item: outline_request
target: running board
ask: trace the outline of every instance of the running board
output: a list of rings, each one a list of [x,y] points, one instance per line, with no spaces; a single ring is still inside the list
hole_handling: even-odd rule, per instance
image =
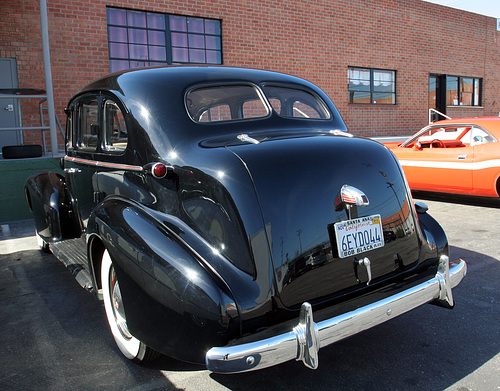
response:
[[[62,240],[64,241],[50,243],[49,247],[52,252],[70,271],[80,285],[87,290],[95,293],[94,284],[90,274],[87,268],[88,262],[87,256],[85,252],[85,247],[82,243],[83,239],[78,238],[76,239]]]

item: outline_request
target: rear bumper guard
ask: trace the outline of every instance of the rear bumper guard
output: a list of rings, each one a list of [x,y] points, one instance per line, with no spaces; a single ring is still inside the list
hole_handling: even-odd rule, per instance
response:
[[[219,373],[237,373],[261,369],[282,363],[293,359],[303,361],[307,367],[315,370],[318,366],[318,352],[320,347],[324,347],[338,341],[382,323],[428,302],[435,301],[447,307],[453,307],[452,288],[458,285],[466,274],[467,268],[465,261],[460,260],[450,265],[448,257],[443,255],[440,259],[437,273],[433,278],[400,293],[349,312],[317,323],[313,319],[312,306],[306,302],[302,304],[298,325],[288,332],[269,338],[254,342],[225,347],[213,347],[206,353],[206,365],[208,370]]]

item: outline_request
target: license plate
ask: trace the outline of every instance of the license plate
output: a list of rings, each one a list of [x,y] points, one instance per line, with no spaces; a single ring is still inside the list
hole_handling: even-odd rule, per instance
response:
[[[354,256],[384,246],[384,239],[381,219],[381,215],[370,215],[372,216],[363,217],[340,222],[334,224],[334,228],[339,258],[344,258],[350,256]]]

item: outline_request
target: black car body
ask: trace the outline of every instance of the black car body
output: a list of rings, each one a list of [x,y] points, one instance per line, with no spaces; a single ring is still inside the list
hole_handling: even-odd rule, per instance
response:
[[[128,71],[109,75],[89,85],[70,100],[67,110],[66,155],[63,160],[64,176],[48,171],[29,178],[25,189],[28,203],[33,212],[40,244],[63,260],[84,287],[103,296],[111,329],[120,349],[129,358],[145,362],[160,353],[191,362],[204,362],[212,372],[238,372],[261,368],[295,358],[316,369],[319,348],[429,302],[453,307],[451,289],[466,275],[465,261],[448,263],[448,242],[442,229],[421,205],[415,208],[401,168],[391,151],[379,143],[350,134],[332,102],[319,88],[299,78],[273,72],[223,67],[169,67]]]

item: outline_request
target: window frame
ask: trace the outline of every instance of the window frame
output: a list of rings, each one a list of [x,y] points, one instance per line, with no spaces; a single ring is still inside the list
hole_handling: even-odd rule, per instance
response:
[[[392,69],[372,68],[361,67],[355,66],[348,66],[348,103],[358,105],[373,105],[392,106],[397,105],[397,71]],[[369,94],[370,102],[358,102],[354,101],[354,93],[359,91],[351,90],[351,82],[350,71],[352,70],[369,71],[370,78],[369,81],[369,90],[365,92]],[[393,92],[384,92],[393,96],[393,103],[378,103],[374,97],[375,94],[380,93],[375,90],[375,84],[374,73],[377,72],[391,72],[393,76],[392,80],[390,82],[393,86]]]
[[[109,95],[92,93],[79,97],[71,106],[71,124],[66,126],[72,126],[71,130],[67,130],[71,136],[71,140],[67,140],[66,145],[66,151],[71,150],[80,153],[95,155],[123,156],[129,148],[131,140],[130,139],[129,125],[127,119],[127,112],[119,101],[115,98]],[[116,149],[110,149],[107,144],[107,136],[106,105],[114,105],[121,113],[121,118],[126,129],[127,141],[126,145],[122,148]],[[82,147],[82,120],[84,116],[82,113],[82,107],[90,103],[94,104],[95,101],[96,115],[97,119],[96,124],[96,134],[97,144],[95,148]]]
[[[179,64],[204,64],[223,65],[222,19],[188,16],[173,14],[130,9],[107,6],[107,14],[108,52],[110,72],[143,67]],[[185,35],[185,45],[174,42],[173,35]],[[131,53],[131,49],[135,47],[143,51],[143,59]],[[174,18],[185,18],[180,24],[186,27],[175,27],[173,22]],[[158,39],[162,32],[165,37],[163,42],[152,41],[154,33]],[[200,25],[200,21],[203,28],[203,33],[198,29],[190,27],[190,23]],[[182,53],[186,51],[186,59],[177,58],[175,51]],[[136,37],[132,38],[134,32],[143,36],[144,40]],[[125,29],[122,36],[115,33],[119,29]],[[138,22],[134,21],[134,16],[142,19]],[[162,53],[163,49],[165,56],[160,59]],[[202,56],[204,60],[199,60]]]
[[[102,139],[101,142],[101,152],[106,154],[115,155],[123,155],[127,149],[130,141],[127,123],[125,113],[119,104],[114,100],[106,96],[102,98],[102,118],[101,125],[102,129],[101,134]],[[125,146],[121,145],[113,148],[113,143],[109,144],[108,125],[109,125],[108,118],[108,113],[107,106],[112,104],[120,113],[122,115],[117,117],[118,121],[123,123],[125,130],[126,139]],[[123,140],[118,143],[122,144]],[[113,140],[113,136],[111,136],[111,140]],[[123,131],[119,130],[120,134]]]
[[[470,76],[446,75],[446,107],[482,107],[483,83],[483,78]],[[463,104],[463,94],[465,93],[463,87],[463,79],[472,79],[472,92],[466,92],[471,95],[472,104]],[[451,91],[456,91],[456,104],[454,103],[454,99],[449,97],[454,93]],[[451,83],[455,84],[455,89],[448,89]],[[456,81],[452,80],[454,77]],[[478,91],[475,91],[477,87]]]
[[[72,143],[73,149],[79,152],[92,154],[96,153],[100,150],[102,122],[101,120],[100,97],[97,95],[91,94],[93,95],[87,95],[78,100],[75,109],[74,133]],[[90,148],[82,145],[83,139],[83,130],[82,121],[85,117],[85,124],[87,124],[88,113],[82,114],[82,108],[87,105],[95,103],[96,115],[96,124],[93,125],[97,127],[96,134],[96,146]]]

